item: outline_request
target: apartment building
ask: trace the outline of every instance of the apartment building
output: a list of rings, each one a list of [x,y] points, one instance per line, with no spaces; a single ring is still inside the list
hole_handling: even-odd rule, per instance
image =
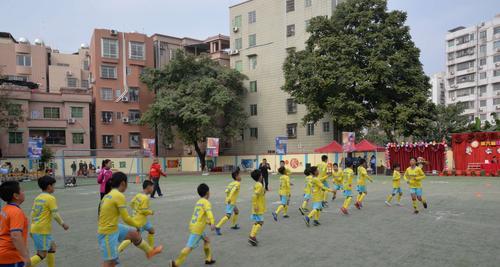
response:
[[[94,29],[90,44],[90,70],[92,74],[91,85],[93,93],[94,107],[93,106],[91,126],[95,143],[92,148],[103,149],[139,149],[143,146],[141,140],[155,138],[154,130],[149,127],[139,125],[141,116],[152,102],[155,95],[140,80],[140,76],[146,67],[154,67],[153,39],[141,33],[128,33],[107,29]]]
[[[59,92],[61,88],[76,89],[90,89],[90,83],[89,79],[91,78],[90,69],[90,54],[88,45],[82,44],[78,51],[71,54],[61,53],[57,50],[51,50],[49,57],[49,64],[48,68],[49,78],[49,92]]]
[[[288,137],[288,152],[312,152],[315,148],[325,145],[333,139],[333,124],[326,118],[314,124],[310,123],[302,126],[302,119],[306,112],[305,106],[296,104],[290,96],[280,89],[284,83],[284,77],[282,68],[288,49],[303,50],[308,36],[306,29],[311,18],[318,16],[330,16],[340,0],[288,0],[284,1],[250,0],[230,7],[231,28],[230,32],[231,54],[230,61],[231,67],[243,73],[249,78],[245,83],[248,89],[244,101],[244,107],[249,114],[248,128],[243,130],[241,136],[226,152],[235,154],[248,153],[275,153],[275,137]]]
[[[445,99],[446,101],[445,92],[446,72],[439,72],[432,75],[431,75],[430,79],[430,83],[432,87],[431,92],[431,100],[434,104],[439,105],[439,104],[444,105],[445,105]]]
[[[446,103],[460,103],[465,107],[464,115],[472,121],[476,118],[480,118],[483,121],[492,119],[490,114],[500,112],[500,14],[490,20],[474,26],[468,27],[458,27],[450,30],[446,35],[447,68],[446,73]]]

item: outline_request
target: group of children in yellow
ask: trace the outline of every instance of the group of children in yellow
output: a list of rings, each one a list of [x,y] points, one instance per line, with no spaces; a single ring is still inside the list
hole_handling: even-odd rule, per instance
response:
[[[70,227],[65,224],[58,211],[56,198],[52,195],[56,180],[48,175],[37,180],[42,193],[35,198],[32,208],[30,234],[33,240],[36,254],[29,257],[26,243],[28,227],[28,219],[19,207],[24,202],[24,194],[18,182],[12,181],[5,182],[0,185],[0,196],[7,204],[2,210],[0,218],[0,254],[8,257],[0,257],[0,267],[12,267],[35,266],[43,261],[50,267],[55,266],[56,245],[51,233],[52,220],[56,221],[65,231]],[[153,190],[153,183],[147,180],[142,183],[143,192],[138,193],[132,200],[130,206],[134,212],[130,217],[124,193],[127,188],[127,177],[122,171],[113,174],[106,187],[106,193],[100,202],[98,221],[97,240],[104,267],[112,267],[118,264],[119,253],[124,251],[131,243],[142,250],[149,259],[162,252],[163,246],[154,246],[154,237],[155,231],[148,217],[155,214],[150,207],[149,196]],[[332,201],[336,199],[338,191],[342,191],[345,198],[340,211],[347,215],[353,195],[354,170],[352,162],[345,162],[345,169],[341,169],[334,163],[331,173],[328,172],[327,155],[322,155],[322,162],[305,170],[305,185],[302,205],[299,209],[308,227],[312,221],[315,226],[320,225],[319,219],[323,208],[328,207],[328,192],[333,193]],[[181,266],[192,250],[202,241],[205,254],[205,264],[210,265],[216,263],[212,256],[209,236],[204,233],[207,223],[218,235],[222,235],[222,227],[231,219],[232,224],[231,229],[239,230],[238,219],[239,211],[236,205],[240,191],[241,175],[239,168],[232,173],[233,180],[225,189],[225,216],[216,224],[209,199],[210,195],[209,187],[203,183],[198,186],[197,191],[200,197],[195,206],[189,225],[190,234],[186,245],[181,251],[178,257],[170,262],[171,267]],[[253,170],[250,175],[255,182],[253,189],[251,212],[252,227],[247,241],[253,246],[258,246],[257,236],[263,226],[266,209],[265,189],[262,183],[263,179],[260,170]],[[414,212],[419,213],[417,199],[427,209],[427,204],[422,195],[422,181],[426,176],[415,158],[411,158],[409,166],[402,177],[409,184]],[[280,186],[279,190],[280,204],[272,214],[274,220],[278,221],[279,214],[283,213],[283,218],[289,218],[288,211],[291,194],[290,170],[285,168],[283,160],[278,170],[280,177]],[[366,162],[362,159],[357,169],[357,198],[354,206],[358,209],[363,208],[363,201],[367,194],[366,180],[373,181],[366,169]],[[400,165],[396,163],[393,166],[392,191],[384,203],[390,207],[394,197],[397,197],[397,204],[400,205],[402,195]],[[142,240],[141,232],[148,232],[147,241]],[[332,176],[333,189],[327,179]],[[308,209],[309,202],[313,203],[310,211]],[[125,224],[119,223],[120,217]]]

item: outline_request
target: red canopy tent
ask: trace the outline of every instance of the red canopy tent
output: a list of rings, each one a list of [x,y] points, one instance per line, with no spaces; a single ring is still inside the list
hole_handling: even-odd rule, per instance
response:
[[[339,143],[334,140],[329,144],[319,148],[318,148],[313,151],[320,153],[342,153],[343,151],[342,147]]]
[[[381,152],[385,151],[385,148],[383,147],[377,146],[365,139],[366,140],[363,140],[357,144],[355,146],[355,151],[358,152],[375,152],[373,151]]]

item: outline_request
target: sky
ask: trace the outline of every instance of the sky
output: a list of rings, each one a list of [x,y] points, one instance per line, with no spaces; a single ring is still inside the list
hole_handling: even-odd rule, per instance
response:
[[[81,43],[89,43],[93,28],[105,28],[128,32],[136,31],[148,34],[160,33],[173,36],[203,39],[220,33],[229,35],[229,6],[242,2],[244,0],[44,0],[0,0],[0,8],[3,12],[0,18],[0,31],[10,32],[15,38],[25,37],[32,41],[37,38],[42,39],[46,44],[63,52],[76,52]],[[500,0],[389,0],[389,10],[398,9],[408,13],[407,23],[410,27],[414,42],[421,51],[421,60],[428,75],[445,69],[445,35],[448,30],[460,26],[472,26],[491,19],[500,12]]]

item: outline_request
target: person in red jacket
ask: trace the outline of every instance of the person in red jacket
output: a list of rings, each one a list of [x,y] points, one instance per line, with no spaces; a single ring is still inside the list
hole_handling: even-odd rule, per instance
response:
[[[166,178],[166,175],[162,170],[157,158],[153,159],[153,163],[150,168],[150,172],[149,174],[150,178],[154,184],[154,189],[152,193],[151,194],[151,198],[155,198],[155,193],[157,192],[159,197],[163,196],[160,186],[159,182],[160,176],[165,176]]]

